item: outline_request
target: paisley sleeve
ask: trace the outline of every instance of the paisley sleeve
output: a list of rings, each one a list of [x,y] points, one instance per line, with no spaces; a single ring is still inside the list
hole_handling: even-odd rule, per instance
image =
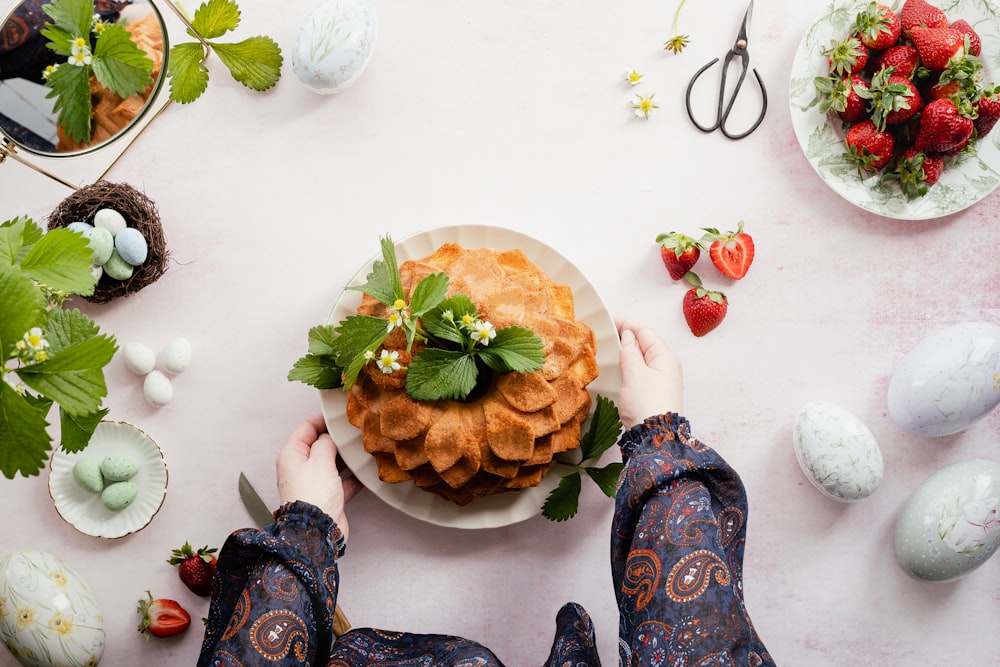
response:
[[[612,572],[620,613],[619,645],[620,665],[687,664],[717,664],[774,665],[772,660],[753,627],[743,601],[742,570],[747,514],[745,488],[737,473],[716,452],[690,435],[688,420],[674,413],[651,417],[624,433],[619,443],[624,466],[619,482],[611,539]]]
[[[234,532],[226,541],[218,559],[205,635],[198,665],[311,665],[326,659],[334,642],[333,619],[339,582],[337,561],[345,551],[343,535],[332,519],[312,504],[297,501],[284,505],[275,512],[275,522],[262,530],[245,529]]]

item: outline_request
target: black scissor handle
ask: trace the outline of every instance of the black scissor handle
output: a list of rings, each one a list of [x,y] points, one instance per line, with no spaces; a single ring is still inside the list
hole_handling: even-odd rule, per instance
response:
[[[719,58],[714,59],[705,65],[694,74],[689,82],[685,96],[686,109],[690,119],[697,129],[707,133],[720,129],[726,137],[735,140],[746,137],[756,129],[762,122],[767,109],[767,95],[766,88],[757,70],[754,67],[753,72],[762,93],[762,106],[760,114],[752,126],[747,130],[739,134],[733,134],[728,131],[725,125],[745,78],[748,66],[749,56],[745,50],[738,54],[734,51],[730,51],[726,56],[721,75],[717,112],[715,123],[711,126],[703,126],[695,119],[691,106],[691,92],[696,82],[703,73],[718,62]],[[726,92],[726,83],[730,61],[737,55],[741,55],[742,65],[740,76],[727,103],[725,96]]]

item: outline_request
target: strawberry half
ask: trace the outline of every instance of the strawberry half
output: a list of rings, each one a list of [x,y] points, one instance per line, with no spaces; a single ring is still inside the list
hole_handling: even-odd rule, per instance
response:
[[[179,549],[174,549],[168,563],[178,567],[178,573],[181,580],[195,595],[206,596],[210,594],[212,581],[216,566],[216,558],[213,554],[217,549],[206,546],[195,551],[188,542]]]
[[[674,232],[668,232],[657,236],[656,241],[660,246],[661,258],[672,279],[679,280],[694,266],[700,256],[702,246],[698,241],[685,235]]]
[[[700,279],[696,274],[690,272],[684,277],[693,287],[686,292],[683,299],[682,308],[686,323],[694,336],[700,337],[705,335],[719,326],[725,317],[728,306],[728,301],[725,295],[721,292],[709,290],[703,287]]]
[[[920,25],[913,27],[910,32],[911,39],[919,54],[922,65],[931,71],[943,71],[952,59],[962,57],[964,53],[965,37],[960,31],[949,28],[933,28]]]
[[[702,228],[706,233],[701,240],[702,244],[710,243],[708,251],[713,263],[723,275],[735,280],[742,279],[748,271],[755,255],[755,246],[751,236],[743,232],[744,222],[740,220],[737,231],[723,234],[713,228]]]
[[[137,630],[148,638],[152,636],[161,638],[176,635],[186,630],[190,624],[190,615],[176,601],[168,599],[155,599],[147,589],[148,599],[139,599],[137,610],[140,620]]]

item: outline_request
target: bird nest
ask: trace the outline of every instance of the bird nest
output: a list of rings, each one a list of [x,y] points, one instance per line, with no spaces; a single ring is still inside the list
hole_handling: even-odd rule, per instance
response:
[[[156,205],[150,198],[126,184],[100,181],[92,185],[84,187],[62,201],[48,217],[48,229],[66,226],[75,221],[82,221],[93,225],[95,212],[109,207],[121,214],[125,219],[128,226],[137,229],[146,239],[148,246],[147,258],[142,264],[136,267],[131,277],[126,280],[116,280],[104,274],[97,283],[93,294],[82,298],[95,303],[104,303],[133,294],[154,282],[165,272],[169,253]]]

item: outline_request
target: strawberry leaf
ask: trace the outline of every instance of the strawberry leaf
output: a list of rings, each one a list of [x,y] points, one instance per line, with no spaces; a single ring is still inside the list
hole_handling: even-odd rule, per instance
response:
[[[11,266],[20,262],[23,256],[32,245],[42,238],[43,234],[41,228],[25,215],[6,221],[0,225],[0,264]]]
[[[50,401],[20,394],[6,382],[0,380],[0,470],[6,478],[11,479],[18,473],[26,477],[37,475],[44,465],[51,446],[51,439],[46,429],[48,425],[45,417],[51,404]]]
[[[283,61],[280,48],[274,40],[265,36],[255,36],[234,44],[211,43],[212,48],[230,72],[233,78],[245,86],[257,91],[264,91],[274,86],[280,78],[280,71]]]
[[[90,76],[90,68],[63,64],[51,72],[45,85],[51,89],[46,98],[54,98],[53,111],[58,114],[58,124],[66,134],[76,141],[87,141],[91,135],[91,120],[92,106],[89,80]]]
[[[137,95],[153,82],[151,73],[155,64],[136,43],[132,41],[131,34],[124,26],[117,24],[109,24],[103,31],[98,38],[95,48],[92,66],[94,75],[101,84],[123,98]]]
[[[614,497],[617,489],[617,483],[623,468],[623,463],[619,462],[613,462],[601,468],[591,467],[586,467],[584,470],[590,478],[596,482],[598,486],[607,497]]]
[[[522,327],[512,326],[498,330],[494,339],[490,342],[489,347],[477,348],[478,356],[493,370],[502,373],[510,372],[531,373],[541,370],[544,360],[544,345],[541,339],[531,331]]]
[[[67,452],[73,453],[83,451],[87,446],[96,428],[109,412],[106,408],[87,415],[71,415],[64,410],[60,409],[61,448]]]
[[[312,354],[307,354],[296,361],[286,377],[290,381],[299,381],[321,390],[335,389],[343,386],[343,369],[338,366],[334,357]]]
[[[170,48],[167,73],[170,80],[169,87],[169,96],[172,101],[183,104],[194,102],[207,88],[209,77],[208,71],[202,62],[205,56],[204,49],[200,43],[190,42],[176,45]]]
[[[596,398],[596,405],[588,429],[581,439],[580,445],[582,458],[585,461],[599,456],[616,443],[622,427],[619,412],[614,402],[599,394]]]
[[[45,316],[46,300],[29,277],[13,268],[0,266],[0,293],[3,297],[4,312],[0,320],[0,359],[6,360],[13,356],[15,345],[29,329]],[[0,384],[5,384],[1,377]]]
[[[40,283],[54,289],[76,294],[87,295],[92,294],[96,281],[90,269],[93,255],[88,243],[81,235],[66,228],[56,228],[45,234],[30,248],[21,261],[21,268],[29,276]]]
[[[560,522],[574,517],[578,511],[579,497],[582,487],[581,475],[577,470],[561,478],[557,487],[550,492],[542,506],[542,515],[549,520]]]
[[[360,291],[374,298],[385,305],[391,306],[397,298],[402,300],[404,296],[395,253],[395,249],[390,237],[381,238],[382,255],[383,259],[374,261],[365,283],[359,286],[347,286],[348,290]]]
[[[196,11],[191,24],[204,39],[214,39],[236,29],[240,22],[240,11],[236,2],[232,0],[209,0],[201,5]]]
[[[413,316],[418,316],[438,306],[445,298],[450,278],[444,273],[435,273],[424,277],[412,291],[410,307]]]
[[[54,26],[66,32],[78,35],[89,35],[91,21],[94,13],[94,3],[90,0],[54,0],[42,5],[42,9],[52,20]],[[69,55],[68,49],[64,55]]]
[[[465,352],[431,348],[427,348],[414,358],[408,369],[406,379],[406,391],[415,400],[461,399],[466,397],[475,386],[478,374],[474,356]]]

